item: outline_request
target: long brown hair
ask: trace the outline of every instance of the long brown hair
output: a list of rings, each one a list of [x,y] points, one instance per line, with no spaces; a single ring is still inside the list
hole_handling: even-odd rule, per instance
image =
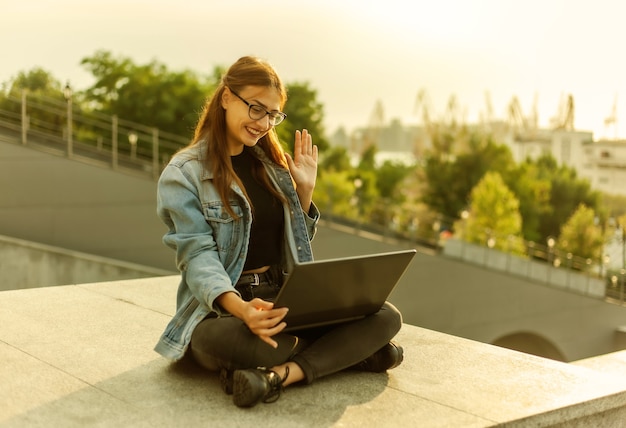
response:
[[[229,149],[226,138],[226,128],[225,111],[220,102],[226,86],[236,92],[242,91],[246,86],[258,86],[274,88],[278,91],[281,99],[281,110],[287,99],[287,92],[280,78],[274,68],[267,62],[257,57],[245,56],[236,61],[223,76],[214,94],[207,101],[204,106],[194,133],[192,146],[202,140],[207,142],[207,160],[213,168],[213,182],[227,211],[235,218],[235,214],[229,204],[230,188],[233,181],[237,183],[244,192],[246,198],[250,201],[241,182],[232,168]],[[288,169],[284,156],[284,152],[273,127],[257,144],[273,162]],[[274,195],[282,200],[282,196],[271,186],[266,173],[260,162],[256,162],[255,175]]]

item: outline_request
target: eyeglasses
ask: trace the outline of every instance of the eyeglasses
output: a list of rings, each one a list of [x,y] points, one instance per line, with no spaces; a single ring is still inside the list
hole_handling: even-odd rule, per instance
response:
[[[250,103],[243,98],[234,91],[229,88],[231,92],[249,107],[248,112],[250,119],[257,120],[261,119],[267,115],[269,116],[269,121],[270,125],[275,126],[281,123],[287,116],[285,113],[278,111],[268,111],[262,106]]]

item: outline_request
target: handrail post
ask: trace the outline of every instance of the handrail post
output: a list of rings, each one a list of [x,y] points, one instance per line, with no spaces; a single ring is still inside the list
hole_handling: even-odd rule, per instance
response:
[[[152,160],[153,178],[158,178],[159,174],[159,141],[158,128],[152,128]]]
[[[68,82],[64,90],[64,95],[66,99],[67,103],[67,154],[68,158],[73,158],[73,120],[72,115],[73,111],[72,102],[72,90]]]
[[[22,144],[25,145],[27,144],[27,131],[28,127],[27,106],[27,93],[26,89],[22,89],[21,106],[21,134]]]
[[[72,158],[73,154],[73,128],[72,107],[72,102],[71,98],[68,102],[68,157]]]
[[[118,166],[118,120],[117,115],[113,115],[112,118],[112,170],[116,170]]]

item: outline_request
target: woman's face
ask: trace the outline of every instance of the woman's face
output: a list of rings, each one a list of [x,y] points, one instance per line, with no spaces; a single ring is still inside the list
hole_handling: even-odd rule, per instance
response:
[[[263,107],[266,111],[279,111],[281,107],[281,98],[279,93],[275,88],[259,86],[246,86],[241,91],[234,93],[227,87],[222,96],[222,106],[225,110],[227,141],[229,145],[231,155],[236,155],[241,153],[244,146],[253,147],[264,136],[272,129],[268,114],[256,120],[250,118],[249,113],[250,107],[243,100],[249,103]]]

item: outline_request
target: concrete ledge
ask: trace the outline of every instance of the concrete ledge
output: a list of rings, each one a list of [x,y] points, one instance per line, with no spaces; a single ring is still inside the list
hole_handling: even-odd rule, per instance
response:
[[[0,291],[78,283],[98,282],[171,275],[175,273],[151,267],[79,252],[11,237],[0,235],[0,278],[4,279],[0,285]]]
[[[288,388],[278,402],[244,410],[236,408],[229,397],[221,392],[216,375],[201,371],[188,361],[172,365],[151,350],[173,311],[178,277],[164,277],[0,292],[0,402],[0,427],[43,426],[157,427],[164,426],[258,426],[261,420],[264,425],[277,427],[362,426],[480,427],[495,426],[619,426],[626,418],[626,385],[623,380],[585,367],[548,360],[404,324],[397,339],[405,348],[405,363],[386,374],[346,372],[321,380],[310,386]]]
[[[448,239],[443,248],[444,255],[478,265],[482,265],[491,269],[506,272],[513,275],[525,278],[557,288],[564,289],[592,297],[604,299],[606,295],[606,286],[603,279],[593,277],[588,273],[582,273],[563,267],[559,268],[551,266],[544,262],[540,262],[524,257],[517,256],[484,246],[470,243],[457,239]]]
[[[626,386],[626,350],[603,355],[579,360],[571,363],[582,367],[586,367],[606,374],[615,377],[620,377]]]

